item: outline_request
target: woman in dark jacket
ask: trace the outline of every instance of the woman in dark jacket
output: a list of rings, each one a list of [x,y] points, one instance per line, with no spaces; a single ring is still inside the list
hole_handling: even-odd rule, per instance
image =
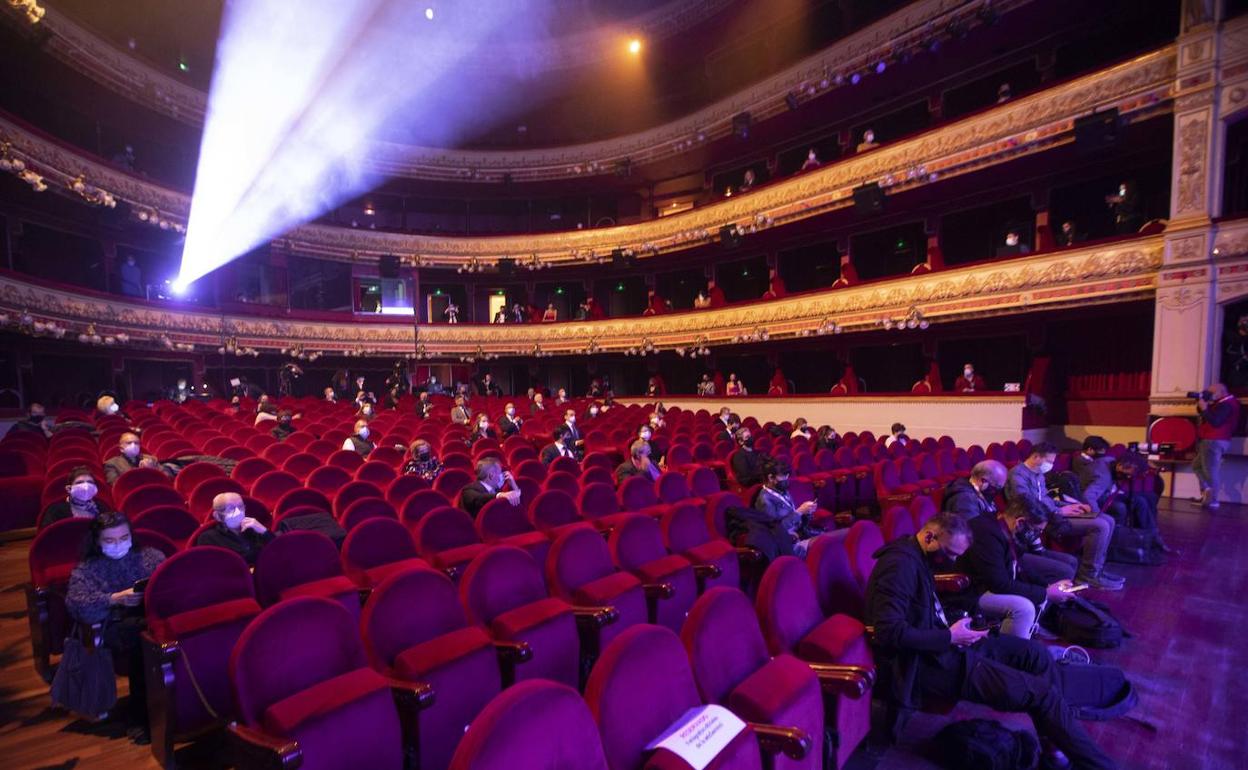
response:
[[[70,616],[83,625],[101,624],[102,644],[112,652],[114,659],[127,659],[130,687],[128,733],[137,744],[150,743],[144,671],[140,641],[143,619],[141,612],[142,593],[134,590],[137,581],[148,579],[165,556],[160,551],[150,548],[133,548],[130,525],[123,513],[107,512],[98,515],[92,523],[84,550],[84,557],[71,573],[66,601]]]
[[[91,469],[85,466],[74,467],[67,478],[66,485],[67,499],[51,503],[41,514],[37,527],[41,529],[56,521],[71,518],[96,518],[100,513],[113,510],[104,500],[97,499],[98,483]]]

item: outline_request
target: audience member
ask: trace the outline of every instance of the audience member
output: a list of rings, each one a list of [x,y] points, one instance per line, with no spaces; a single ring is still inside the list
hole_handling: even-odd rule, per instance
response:
[[[693,305],[694,309],[702,309],[709,308],[711,305],[710,297],[706,289],[700,289],[694,300]]]
[[[125,661],[130,685],[126,732],[135,743],[144,744],[151,742],[148,721],[144,663],[140,641],[143,628],[142,593],[135,591],[136,583],[148,579],[165,556],[159,551],[151,548],[133,548],[129,521],[122,513],[106,512],[97,516],[91,524],[84,556],[71,572],[65,606],[73,620],[86,625],[101,624],[99,635],[103,646],[110,650],[115,661]]]
[[[499,461],[494,458],[482,458],[476,464],[476,474],[477,480],[464,487],[459,494],[460,506],[475,519],[483,507],[492,499],[504,499],[514,506],[518,506],[521,501],[521,492],[510,473],[504,471]]]
[[[708,282],[707,290],[707,294],[709,298],[709,303],[708,307],[713,308],[721,308],[727,306],[728,302],[722,289],[716,283],[713,279]]]
[[[1140,201],[1134,182],[1122,181],[1119,185],[1116,194],[1107,195],[1105,200],[1112,210],[1116,234],[1123,235],[1135,233],[1140,227],[1143,220]]]
[[[834,452],[841,446],[841,435],[833,428],[827,425],[820,427],[816,435],[816,443],[815,447],[816,451],[827,449]]]
[[[416,439],[411,444],[409,450],[410,456],[404,465],[402,471],[404,475],[415,475],[427,481],[432,482],[440,472],[442,467],[433,452],[431,444],[426,439]]]
[[[515,323],[525,323],[527,320],[527,312],[522,304],[523,303],[515,302],[511,310],[512,322]]]
[[[1103,437],[1092,435],[1084,440],[1081,452],[1072,458],[1072,470],[1076,475],[1083,494],[1082,499],[1094,514],[1105,513],[1115,520],[1115,526],[1125,526],[1150,532],[1156,548],[1164,552],[1171,552],[1160,536],[1157,520],[1157,498],[1150,493],[1132,492],[1129,481],[1137,471],[1129,456],[1125,455],[1121,463],[1109,455],[1109,443]],[[1126,477],[1128,484],[1119,485],[1118,476]]]
[[[768,289],[763,293],[762,298],[767,299],[779,299],[787,296],[787,288],[784,281],[780,276],[777,269],[773,267],[769,269],[769,282]]]
[[[602,406],[598,401],[593,401],[588,407],[583,418],[584,421],[592,421],[598,418],[602,411]]]
[[[1077,231],[1075,223],[1071,220],[1065,220],[1061,225],[1055,239],[1058,247],[1067,248],[1075,245],[1085,239],[1084,235]]]
[[[996,104],[1002,104],[1009,101],[1012,97],[1012,92],[1010,82],[1003,82],[998,87]]]
[[[552,433],[553,437],[553,442],[544,447],[540,454],[540,459],[543,464],[548,466],[558,457],[563,456],[575,459],[576,455],[569,438],[569,427],[562,423],[555,426]]]
[[[518,416],[516,410],[514,403],[508,402],[504,408],[504,414],[499,420],[499,426],[502,438],[506,438],[510,436],[519,434],[524,420]]]
[[[741,421],[739,416],[735,414],[730,414],[728,418],[728,422],[713,435],[716,442],[724,441],[735,442],[737,439],[737,433],[741,426]]]
[[[1058,534],[1064,529],[1082,538],[1083,550],[1077,574],[1077,580],[1098,589],[1121,590],[1124,580],[1120,577],[1104,571],[1104,562],[1114,526],[1113,519],[1103,514],[1093,514],[1087,504],[1073,503],[1059,506],[1048,494],[1045,474],[1052,470],[1057,448],[1045,441],[1034,445],[1029,456],[1009,470],[1005,494],[1008,502],[1020,497],[1031,499],[1049,518],[1051,533]]]
[[[335,390],[331,387],[325,387],[323,393],[323,401],[330,403],[336,403],[337,399]]]
[[[729,373],[729,378],[725,388],[725,395],[731,397],[748,395],[747,389],[742,381],[738,379],[736,373]]]
[[[445,389],[443,385],[434,374],[430,374],[425,387],[426,392],[431,395],[441,395],[445,394]]]
[[[477,418],[475,429],[469,435],[467,441],[469,445],[480,439],[497,440],[497,435],[491,425],[487,414],[481,413]]]
[[[536,414],[539,412],[545,411],[545,407],[542,394],[539,392],[535,392],[531,398],[530,408],[531,414]]]
[[[70,518],[95,518],[101,513],[113,510],[105,500],[97,499],[98,483],[91,469],[86,466],[80,466],[72,469],[66,480],[66,499],[48,504],[38,520],[38,528],[43,528],[57,521]]]
[[[964,364],[962,374],[955,380],[954,387],[955,392],[966,393],[986,390],[985,382],[982,376],[976,372],[972,363],[969,362]]]
[[[863,152],[867,150],[872,149],[878,146],[873,130],[868,128],[863,131],[861,142],[856,146],[856,152]]]
[[[569,403],[570,400],[568,396],[566,388],[561,387],[557,390],[555,402],[555,406],[563,406]]]
[[[503,324],[507,323],[507,313],[504,307],[500,307],[493,316],[492,324]]]
[[[709,373],[703,373],[697,387],[697,395],[705,397],[714,397],[716,394],[715,384]]]
[[[37,402],[32,402],[29,406],[27,413],[24,419],[15,422],[7,431],[6,435],[25,432],[36,433],[46,438],[52,436],[49,427],[45,407]]]
[[[542,316],[542,322],[554,322],[558,320],[558,312],[553,302],[547,304],[547,306]]]
[[[433,408],[433,404],[430,398],[430,393],[426,390],[420,392],[418,396],[414,411],[417,417],[422,420],[428,417]]]
[[[943,494],[942,503],[942,511],[957,514],[968,520],[982,516],[992,518],[997,513],[996,496],[1003,492],[1007,479],[1007,470],[1004,464],[995,460],[983,460],[972,467],[970,477],[956,479],[947,486]]]
[[[576,425],[577,419],[575,409],[569,408],[564,411],[564,423],[568,430],[567,444],[575,449],[579,455],[584,445],[584,440]]]
[[[741,184],[739,186],[738,191],[741,193],[749,192],[757,183],[757,178],[753,169],[746,169],[744,172]]]
[[[142,273],[133,254],[127,254],[124,260],[118,269],[120,293],[125,296],[141,298],[146,298],[146,293],[143,283]]]
[[[1026,244],[1021,241],[1021,236],[1017,228],[1011,228],[1006,233],[1003,245],[997,248],[996,255],[999,257],[1026,254],[1030,252],[1030,248]]]
[[[443,314],[446,319],[446,323],[451,324],[457,324],[460,308],[452,300],[444,310]]]
[[[816,502],[809,500],[797,506],[788,491],[791,469],[789,462],[767,458],[763,465],[764,483],[751,506],[761,513],[766,519],[779,525],[779,529],[787,535],[790,541],[787,552],[804,559],[812,538],[803,536],[810,527],[810,518],[818,507]]]
[[[1079,768],[1112,768],[1116,766],[1091,740],[1060,693],[1053,658],[1041,643],[1010,636],[991,637],[986,630],[973,630],[969,616],[950,623],[936,591],[933,563],[952,561],[967,551],[972,539],[968,522],[955,514],[941,513],[929,520],[915,537],[900,538],[881,549],[867,583],[864,622],[873,629],[872,641],[877,669],[887,680],[880,694],[904,709],[922,708],[926,704],[965,700],[984,704],[1000,712],[1028,712],[1041,738],[1049,740]]]
[[[790,434],[790,438],[800,438],[809,440],[813,436],[806,418],[799,417],[793,422],[793,429]]]
[[[125,414],[121,412],[120,406],[112,395],[101,395],[97,400],[95,417],[97,420],[104,417],[113,416],[119,416],[125,418]]]
[[[284,440],[297,430],[293,425],[293,416],[290,410],[284,410],[278,411],[276,424],[270,431],[270,435],[279,441]]]
[[[808,151],[807,155],[800,170],[803,171],[807,171],[819,168],[821,164],[815,148],[811,147]]]
[[[649,442],[639,438],[630,445],[630,457],[617,467],[615,473],[617,487],[622,486],[626,480],[635,476],[641,476],[650,480],[657,480],[660,474],[659,466],[651,461],[652,448]]]
[[[258,404],[256,417],[253,422],[254,427],[258,427],[267,422],[276,422],[278,418],[276,405],[270,401]]]
[[[884,446],[887,448],[898,442],[904,447],[909,441],[908,437],[905,433],[906,427],[902,424],[898,422],[892,424],[890,428],[890,435],[885,439]]]
[[[245,504],[241,495],[231,492],[225,492],[213,497],[211,515],[215,523],[213,527],[200,534],[195,543],[196,546],[213,546],[225,548],[239,554],[250,565],[254,565],[262,548],[274,539],[274,534],[266,529],[259,521],[246,515]]]
[[[369,438],[371,433],[367,420],[361,419],[357,419],[354,424],[354,433],[345,440],[341,448],[344,450],[355,451],[366,459],[376,445]]]
[[[455,406],[451,409],[450,416],[451,422],[458,425],[468,426],[471,422],[472,414],[471,408],[467,405],[467,399],[461,394],[455,396],[454,402]]]
[[[647,306],[642,314],[646,316],[667,314],[671,309],[669,303],[653,289],[648,291]]]
[[[142,453],[140,439],[136,433],[126,432],[121,435],[119,439],[120,453],[105,461],[103,468],[105,472],[106,480],[110,485],[114,484],[120,476],[131,470],[142,467],[163,470],[155,457]]]
[[[501,388],[489,372],[483,376],[481,383],[481,391],[485,396],[494,397],[502,397],[502,392]]]
[[[1200,494],[1194,501],[1211,510],[1219,509],[1220,474],[1223,456],[1230,446],[1230,441],[1239,422],[1239,403],[1223,383],[1214,383],[1209,390],[1209,398],[1199,397],[1196,402],[1198,417],[1198,438],[1197,453],[1193,468],[1199,484]]]
[[[730,467],[734,478],[741,487],[747,488],[765,482],[764,467],[764,462],[768,459],[766,455],[755,450],[753,437],[748,427],[740,427],[735,434],[738,447],[732,454],[730,458]]]
[[[1030,574],[1019,562],[1017,536],[1024,535],[1020,530],[1042,531],[1049,520],[1028,498],[1017,498],[995,516],[978,516],[970,520],[970,530],[974,538],[969,548],[957,562],[972,579],[972,589],[978,597],[978,607],[987,617],[1002,620],[1001,633],[1022,638],[1031,638],[1035,632],[1038,614],[1050,603],[1057,604],[1068,600],[1073,583],[1068,579],[1050,583]]]

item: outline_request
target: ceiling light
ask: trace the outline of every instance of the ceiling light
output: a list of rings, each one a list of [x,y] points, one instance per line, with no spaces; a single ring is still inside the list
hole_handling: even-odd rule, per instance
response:
[[[641,52],[642,45],[641,40],[637,38],[632,38],[628,44],[628,50],[630,54],[637,55]]]
[[[434,9],[431,7],[426,7],[424,14],[426,19],[432,21],[434,18]]]

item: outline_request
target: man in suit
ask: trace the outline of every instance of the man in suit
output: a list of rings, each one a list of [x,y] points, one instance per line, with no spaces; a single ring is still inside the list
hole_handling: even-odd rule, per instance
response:
[[[765,482],[764,463],[767,457],[754,449],[754,440],[748,427],[742,427],[737,431],[736,438],[739,447],[731,454],[730,465],[734,479],[743,487],[749,487]]]
[[[450,418],[453,423],[466,426],[470,424],[472,416],[472,411],[467,405],[466,398],[462,395],[455,396],[455,405],[451,411]]]
[[[163,470],[154,456],[142,453],[139,436],[131,431],[121,435],[119,442],[121,453],[111,458],[104,463],[104,468],[106,479],[110,485],[115,483],[120,476],[129,471],[141,467],[152,468]]]
[[[1007,477],[1007,470],[1003,463],[993,460],[984,460],[972,467],[970,478],[958,478],[945,489],[942,501],[942,510],[958,514],[968,520],[981,516],[995,517],[997,510],[995,500],[997,494],[1003,491]]]
[[[521,499],[521,492],[509,472],[504,472],[498,460],[494,458],[483,458],[477,462],[476,469],[477,480],[464,487],[459,494],[460,507],[475,519],[482,508],[492,499],[504,499],[514,506],[519,506]]]
[[[428,390],[421,392],[416,403],[415,410],[416,416],[421,419],[427,418],[432,410],[433,406]]]
[[[539,392],[535,392],[532,396],[530,408],[531,414],[536,414],[545,411],[545,407],[542,394]]]
[[[627,479],[637,476],[645,477],[652,481],[657,480],[660,474],[658,466],[651,461],[651,448],[647,441],[639,439],[634,441],[630,447],[630,458],[616,468],[615,472],[617,488],[622,486]]]
[[[1028,572],[1019,562],[1016,536],[1022,530],[1041,531],[1047,523],[1046,515],[1025,498],[1017,498],[996,516],[977,516],[969,521],[973,542],[957,563],[972,577],[972,588],[978,596],[978,605],[985,615],[1002,619],[1001,633],[1026,639],[1033,635],[1038,612],[1047,602],[1062,603],[1069,599],[1072,580],[1061,580],[1050,583]]]
[[[582,452],[584,441],[583,437],[576,425],[577,417],[575,409],[567,408],[564,413],[565,422],[564,423],[568,429],[568,437],[567,442],[578,454]]]
[[[519,433],[524,420],[517,415],[515,404],[510,402],[505,405],[504,414],[499,421],[499,426],[503,439]]]
[[[540,459],[544,465],[549,466],[557,457],[564,456],[575,459],[576,455],[570,444],[568,428],[566,424],[556,425],[553,431],[553,443],[544,447],[540,454]]]
[[[866,587],[864,623],[873,629],[871,638],[877,669],[887,688],[881,692],[903,710],[923,708],[925,704],[964,700],[981,703],[1001,712],[1028,712],[1039,735],[1068,756],[1079,768],[1095,769],[1116,768],[1116,764],[1098,748],[1075,717],[1075,710],[1062,699],[1052,657],[1041,643],[1009,636],[990,637],[987,631],[970,629],[970,617],[951,623],[937,594],[933,564],[953,561],[968,550],[973,539],[967,522],[956,514],[941,513],[930,519],[914,537],[901,537],[873,554],[877,560]]]

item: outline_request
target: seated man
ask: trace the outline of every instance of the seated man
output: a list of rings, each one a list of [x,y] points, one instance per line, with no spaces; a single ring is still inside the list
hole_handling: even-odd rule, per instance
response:
[[[1015,537],[1023,530],[1041,531],[1047,524],[1046,514],[1026,498],[1017,498],[996,516],[977,516],[969,521],[973,542],[957,563],[972,577],[972,588],[978,596],[978,606],[986,616],[1002,620],[1001,633],[1026,639],[1033,635],[1038,614],[1048,602],[1061,603],[1070,597],[1071,580],[1061,580],[1049,583],[1031,574],[1018,563]]]
[[[531,398],[531,403],[530,408],[531,414],[535,414],[539,412],[545,411],[545,407],[542,394],[539,392],[535,392]]]
[[[973,364],[969,362],[965,364],[961,375],[955,380],[954,387],[955,392],[964,393],[981,391],[985,390],[986,385],[982,376],[976,373]]]
[[[758,511],[770,522],[774,522],[792,540],[791,553],[804,559],[811,540],[809,518],[817,508],[817,502],[807,501],[800,505],[795,504],[788,491],[791,468],[787,461],[767,458],[763,465],[766,482],[753,502],[753,508]]]
[[[504,414],[499,420],[499,425],[502,437],[506,438],[510,436],[519,434],[523,421],[517,414],[515,404],[510,402],[505,405]]]
[[[367,458],[375,446],[373,442],[369,440],[370,432],[368,420],[360,419],[354,423],[354,433],[345,440],[341,448],[344,450],[354,451],[358,453],[363,457]]]
[[[95,419],[98,419],[109,416],[118,415],[124,418],[127,416],[120,411],[120,406],[116,401],[114,397],[110,395],[104,395],[97,398]]]
[[[660,474],[659,467],[651,461],[651,448],[648,442],[639,438],[630,445],[630,457],[615,470],[617,488],[621,486],[631,477],[640,476],[647,478],[652,481],[657,480]]]
[[[159,469],[163,470],[154,456],[142,454],[139,436],[131,431],[120,435],[119,442],[121,453],[111,458],[104,463],[104,469],[107,481],[110,485],[115,483],[120,476],[131,470],[142,467]]]
[[[942,510],[957,514],[968,520],[982,515],[992,517],[997,513],[995,498],[1003,490],[1007,479],[1007,470],[1003,463],[993,460],[984,460],[973,466],[970,477],[956,479],[946,487],[942,501]]]
[[[872,628],[871,641],[880,678],[876,690],[903,709],[923,708],[927,704],[966,699],[1002,712],[1028,712],[1040,737],[1064,752],[1077,767],[1090,770],[1117,766],[1095,745],[1059,692],[1054,661],[1042,643],[1009,636],[990,637],[987,632],[970,629],[970,617],[950,623],[936,591],[933,562],[954,560],[969,549],[972,539],[968,523],[956,514],[940,513],[928,521],[915,537],[901,537],[876,553],[877,562],[869,577],[865,598],[864,623]]]
[[[216,495],[212,503],[212,517],[216,526],[203,532],[193,545],[200,546],[215,546],[225,548],[239,554],[250,565],[254,565],[261,549],[276,537],[254,518],[246,516],[245,505],[240,494],[229,492]]]
[[[483,458],[477,462],[476,469],[477,480],[464,487],[459,494],[460,507],[475,519],[482,508],[492,499],[504,499],[514,506],[520,505],[522,493],[509,472],[505,472],[496,458]]]
[[[33,401],[29,407],[26,418],[14,423],[8,430],[6,435],[15,433],[28,432],[39,434],[46,438],[50,436],[51,432],[48,428],[46,411],[43,405]]]
[[[270,435],[280,441],[284,440],[292,434],[296,430],[293,424],[293,416],[290,410],[281,410],[277,415],[277,424],[270,431]]]
[[[748,427],[741,427],[736,434],[736,439],[739,446],[730,457],[730,466],[733,477],[741,487],[748,487],[763,483],[766,479],[764,472],[764,462],[770,458],[754,449],[754,440]]]
[[[465,397],[462,395],[456,395],[454,400],[455,406],[451,409],[450,418],[453,423],[460,425],[468,426],[471,422],[472,412],[468,406]]]
[[[723,441],[735,441],[737,433],[741,427],[740,417],[733,413],[729,418],[725,427],[717,432],[714,437],[716,442]]]
[[[1104,512],[1113,518],[1116,525],[1151,531],[1157,548],[1165,553],[1170,551],[1159,534],[1157,520],[1157,497],[1151,493],[1131,491],[1129,480],[1140,470],[1129,454],[1116,461],[1108,455],[1109,443],[1101,436],[1088,436],[1083,443],[1082,451],[1072,458],[1072,470],[1078,478],[1084,501],[1094,514]],[[1119,485],[1120,478],[1129,483]]]
[[[576,455],[569,438],[569,432],[567,424],[558,424],[553,430],[553,442],[545,447],[540,454],[540,458],[544,465],[549,466],[557,457],[564,456],[575,459]]]
[[[1034,444],[1028,457],[1009,471],[1005,493],[1007,500],[1023,497],[1031,500],[1049,517],[1049,533],[1065,529],[1082,537],[1083,551],[1075,581],[1103,590],[1122,590],[1123,578],[1104,571],[1104,563],[1114,525],[1113,519],[1104,514],[1093,514],[1087,504],[1075,503],[1059,506],[1048,494],[1045,475],[1052,469],[1057,453],[1056,447],[1047,441]]]

